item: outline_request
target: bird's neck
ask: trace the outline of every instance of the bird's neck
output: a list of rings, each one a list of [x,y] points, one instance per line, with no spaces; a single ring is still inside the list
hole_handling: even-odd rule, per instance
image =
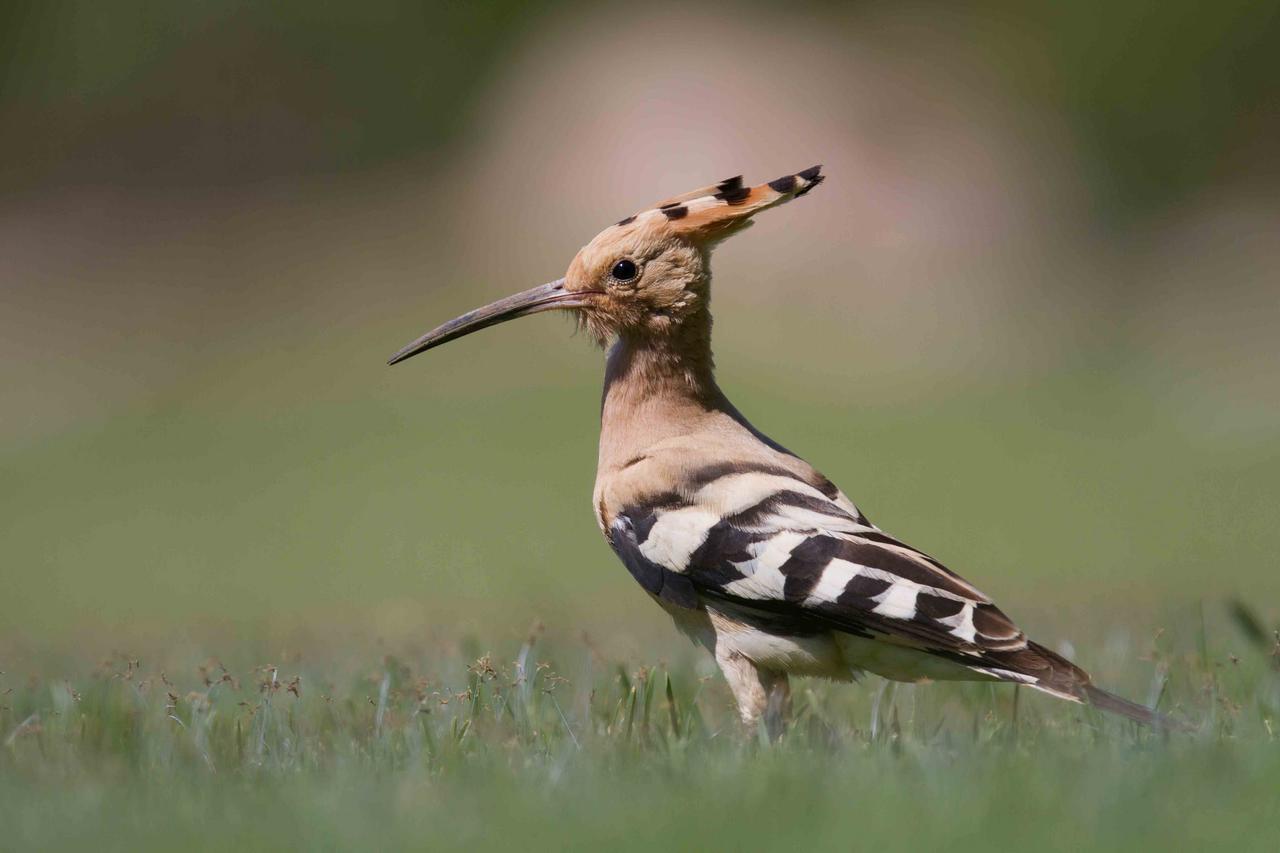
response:
[[[649,446],[661,440],[693,431],[709,416],[732,408],[715,382],[710,340],[711,320],[709,313],[703,311],[699,316],[689,318],[670,334],[651,336],[623,335],[612,346],[607,360],[601,418],[601,468],[623,463]]]

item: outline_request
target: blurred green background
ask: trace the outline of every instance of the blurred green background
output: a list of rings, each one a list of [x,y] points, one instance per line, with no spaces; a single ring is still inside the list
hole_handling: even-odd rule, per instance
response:
[[[1164,614],[1244,596],[1272,623],[1280,621],[1280,380],[1280,173],[1280,6],[1260,2],[944,3],[635,4],[122,2],[5,3],[0,20],[0,643],[27,649],[183,637],[519,629],[538,617],[563,633],[603,629],[656,655],[683,644],[608,552],[590,515],[601,357],[563,321],[541,318],[486,332],[390,371],[384,358],[425,329],[480,303],[556,277],[597,229],[664,196],[741,172],[758,181],[822,162],[831,179],[803,203],[773,213],[717,253],[717,350],[722,386],[755,423],[837,480],[878,525],[944,558],[1049,643],[1159,622]]]

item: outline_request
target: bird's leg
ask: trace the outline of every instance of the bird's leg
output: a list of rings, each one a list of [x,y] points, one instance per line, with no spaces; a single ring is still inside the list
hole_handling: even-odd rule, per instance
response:
[[[725,651],[721,645],[715,649],[715,657],[735,698],[742,721],[747,727],[752,727],[765,709],[767,702],[767,695],[758,669],[750,660],[738,653]]]
[[[718,646],[715,653],[716,659],[734,695],[743,724],[750,732],[763,715],[770,737],[776,739],[785,727],[790,712],[791,702],[788,678],[785,674],[761,670],[756,664],[736,651],[727,650],[722,646]]]
[[[777,740],[785,730],[790,720],[792,702],[788,676],[784,673],[772,672],[762,672],[760,676],[766,692],[766,704],[764,715],[766,727],[771,740]]]
[[[880,716],[882,703],[887,693],[890,703],[895,692],[896,682],[888,679],[884,679],[876,693],[872,708],[870,726],[870,736],[873,741],[878,737],[880,726]]]

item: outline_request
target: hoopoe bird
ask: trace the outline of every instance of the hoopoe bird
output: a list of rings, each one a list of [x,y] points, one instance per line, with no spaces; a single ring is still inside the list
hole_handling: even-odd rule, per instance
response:
[[[734,695],[742,720],[751,727],[764,713],[772,731],[778,729],[790,703],[789,674],[856,680],[866,670],[894,681],[971,680],[1016,683],[1150,724],[1163,724],[1163,716],[1094,686],[1084,670],[1029,638],[986,595],[930,556],[878,529],[826,476],[754,427],[727,398],[714,379],[709,303],[712,248],[752,224],[752,216],[813,191],[825,179],[818,166],[759,185],[747,187],[739,176],[671,198],[604,229],[575,255],[564,277],[471,311],[432,330],[398,351],[388,362],[394,364],[465,335],[519,317],[554,310],[569,311],[607,352],[597,474],[593,498],[597,523],[626,569],[687,635],[712,653]]]

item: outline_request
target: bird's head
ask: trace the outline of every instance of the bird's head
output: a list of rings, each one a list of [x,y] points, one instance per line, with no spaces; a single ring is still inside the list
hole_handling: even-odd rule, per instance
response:
[[[594,338],[602,344],[616,336],[663,336],[679,331],[690,317],[705,312],[710,283],[709,260],[711,247],[749,225],[755,213],[805,194],[824,179],[818,166],[756,186],[744,186],[741,176],[677,196],[604,229],[576,254],[563,278],[497,301],[441,325],[402,348],[388,362],[394,364],[475,331],[519,317],[552,310],[571,310]]]

